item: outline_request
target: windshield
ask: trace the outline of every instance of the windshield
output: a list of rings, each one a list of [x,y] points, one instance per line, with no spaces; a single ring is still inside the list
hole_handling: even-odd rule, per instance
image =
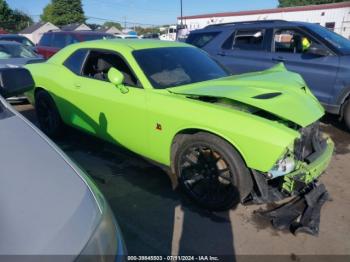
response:
[[[209,57],[205,52],[196,48],[188,47],[172,47],[168,48],[161,48],[138,50],[133,52],[134,56],[144,73],[148,78],[154,88],[160,89],[188,84],[210,80],[228,76],[230,74],[214,60]]]
[[[20,39],[16,40],[24,45],[31,47],[34,47],[35,46],[33,42],[32,43],[29,39],[23,38],[18,38]]]
[[[30,50],[24,46],[17,44],[0,44],[0,60],[3,59],[22,58],[33,58],[37,56]]]
[[[12,41],[17,42],[30,47],[34,47],[35,45],[28,39],[24,37],[4,37],[3,40],[8,41]]]
[[[333,32],[326,28],[319,25],[313,24],[309,26],[311,30],[312,30],[316,33],[321,37],[330,43],[338,49],[344,54],[350,54],[350,40],[349,40],[338,34]]]

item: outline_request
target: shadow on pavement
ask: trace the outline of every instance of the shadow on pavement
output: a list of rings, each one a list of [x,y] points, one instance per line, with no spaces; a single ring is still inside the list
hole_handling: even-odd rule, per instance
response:
[[[228,212],[212,213],[197,207],[178,190],[172,190],[171,181],[163,169],[122,148],[107,143],[74,130],[70,130],[66,138],[57,142],[60,147],[86,171],[92,176],[108,200],[123,231],[128,250],[130,255],[204,255],[230,255],[230,262],[234,253],[234,241],[231,223]]]
[[[69,128],[64,137],[54,141],[64,151],[84,170],[93,178],[107,199],[122,229],[128,250],[130,255],[228,255],[228,261],[234,261],[234,242],[233,229],[228,212],[213,213],[202,209],[196,206],[179,190],[172,190],[173,186],[166,172],[161,168],[149,162],[127,150],[78,131]],[[22,106],[19,111],[31,121],[36,124],[35,111],[29,106]]]
[[[177,190],[172,190],[173,186],[167,174],[159,167],[124,149],[105,142],[70,128],[63,139],[55,141],[73,160],[93,178],[109,202],[116,217],[122,229],[128,249],[130,255],[201,255],[205,254],[216,255],[230,255],[227,259],[231,262],[235,252],[233,226],[229,216],[229,212],[211,213],[197,207]],[[342,124],[338,122],[336,117],[328,115],[322,119],[322,129],[332,137],[336,144],[337,154],[345,154],[350,152],[348,143],[350,134]],[[36,124],[35,114],[30,106],[24,105],[19,109],[28,118]],[[99,122],[104,123],[103,119]]]

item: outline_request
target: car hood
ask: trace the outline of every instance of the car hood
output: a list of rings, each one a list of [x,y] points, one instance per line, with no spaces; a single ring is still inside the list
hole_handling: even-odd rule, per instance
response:
[[[21,67],[29,63],[34,63],[38,62],[45,61],[43,58],[39,57],[35,57],[33,58],[16,58],[6,59],[0,60],[0,68],[10,68]]]
[[[301,77],[297,74],[287,71],[282,63],[270,69],[260,72],[227,77],[178,87],[169,88],[168,91],[172,93],[190,96],[225,98],[240,102],[263,110],[275,115],[281,118],[295,123],[303,127],[307,126],[321,118],[324,114],[324,110],[316,98],[312,94]]]
[[[0,193],[0,255],[75,255],[81,252],[99,223],[101,218],[101,210],[98,205],[95,198],[82,174],[77,173],[76,169],[59,149],[55,146],[37,129],[21,116],[9,108],[7,104],[0,99],[0,153],[0,170],[1,174]]]

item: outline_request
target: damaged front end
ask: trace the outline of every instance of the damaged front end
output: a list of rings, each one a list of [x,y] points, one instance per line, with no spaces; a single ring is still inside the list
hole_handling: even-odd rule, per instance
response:
[[[273,210],[260,212],[265,217],[269,218],[274,226],[279,229],[284,229],[288,228],[295,232],[303,231],[314,235],[318,235],[318,227],[320,211],[322,205],[329,198],[328,193],[323,185],[318,184],[318,179],[327,168],[331,160],[334,149],[334,144],[331,139],[320,132],[318,122],[300,129],[300,137],[295,142],[269,172],[264,173],[253,170],[254,190],[245,201],[259,204],[276,202],[286,198],[294,196],[292,200]]]
[[[320,132],[318,121],[310,126],[300,129],[301,136],[297,139],[292,147],[288,149],[281,159],[279,159],[273,168],[269,172],[265,173],[253,170],[253,177],[255,181],[255,190],[248,199],[256,203],[269,203],[280,200],[289,196],[298,195],[306,190],[308,186],[317,180],[325,170],[329,164],[334,150],[334,143],[326,136]]]
[[[301,232],[307,233],[313,235],[318,235],[321,209],[323,205],[329,198],[328,193],[324,185],[317,182],[319,178],[329,165],[334,151],[334,144],[330,138],[320,132],[320,125],[318,121],[306,126],[302,124],[301,118],[290,120],[271,112],[255,106],[231,99],[203,96],[192,96],[187,97],[240,111],[280,124],[293,130],[298,131],[299,137],[287,147],[283,155],[268,172],[262,172],[251,169],[254,187],[252,192],[243,201],[243,203],[263,204],[279,202],[290,197],[289,202],[285,202],[272,210],[264,210],[257,213],[269,220],[276,229],[284,230],[288,229],[295,234]],[[319,119],[320,115],[314,114],[311,118]]]
[[[307,232],[317,234],[318,230],[317,217],[320,218],[317,212],[328,197],[325,187],[318,184],[318,180],[329,164],[334,150],[334,145],[331,139],[321,133],[318,120],[324,115],[324,109],[309,89],[301,76],[287,71],[282,63],[274,68],[261,72],[223,78],[169,89],[169,93],[181,95],[193,100],[200,101],[203,106],[210,104],[212,109],[218,110],[233,120],[221,124],[223,134],[235,141],[252,173],[253,189],[249,195],[250,187],[242,195],[244,203],[250,203],[261,204],[277,202],[289,198],[293,198],[290,202],[270,212],[264,212],[265,216],[269,215],[274,225],[281,224],[278,219],[283,218],[286,227],[291,227],[291,223],[303,221],[301,227]],[[240,121],[246,125],[246,130],[239,125]],[[216,129],[219,121],[214,118],[215,127]],[[232,111],[232,118],[227,114]],[[232,130],[228,123],[232,123]]]

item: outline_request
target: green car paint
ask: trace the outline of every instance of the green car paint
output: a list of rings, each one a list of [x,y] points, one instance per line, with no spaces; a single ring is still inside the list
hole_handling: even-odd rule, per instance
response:
[[[206,83],[199,83],[188,86],[177,87],[169,89],[170,92],[175,93],[189,95],[198,95],[205,96],[226,98],[256,107],[273,113],[284,119],[288,119],[303,127],[308,125],[318,119],[324,114],[321,106],[313,96],[299,75],[292,74],[286,70],[283,64],[280,64],[266,71],[255,73],[229,77],[216,80],[207,81]],[[277,95],[275,99],[258,99],[257,97],[267,93],[273,93]],[[307,96],[303,95],[306,93],[310,94]],[[269,83],[268,87],[265,83]],[[283,80],[283,85],[280,84]]]
[[[212,133],[224,139],[233,145],[241,155],[248,167],[263,173],[267,173],[287,151],[293,149],[294,141],[301,137],[298,129],[289,126],[305,127],[319,120],[324,115],[324,110],[299,75],[287,71],[282,64],[269,70],[237,76],[233,76],[164,89],[155,89],[133,55],[134,50],[162,48],[196,48],[185,44],[162,41],[142,40],[101,40],[81,43],[69,46],[59,52],[45,63],[27,65],[35,80],[36,88],[27,94],[30,103],[35,104],[35,93],[40,87],[50,93],[56,104],[62,118],[65,123],[108,141],[121,145],[136,153],[167,166],[171,166],[171,147],[177,134],[195,130],[199,130]],[[107,50],[116,52],[126,60],[138,79],[142,88],[127,87],[127,92],[123,92],[111,83],[77,75],[63,65],[67,58],[78,49],[86,49]],[[309,177],[315,178],[321,174],[328,165],[333,150],[332,143],[328,142],[328,154],[319,159],[317,166],[310,171]],[[298,170],[286,177],[285,188],[289,192],[294,188],[288,179],[293,179]],[[202,97],[218,98],[217,102],[208,102],[197,98]],[[272,119],[255,113],[260,110],[276,117]],[[265,94],[272,94],[276,97],[264,98]],[[308,167],[300,164],[300,169],[303,170]]]
[[[327,142],[328,145],[326,149],[320,156],[320,157],[310,164],[309,165],[304,162],[298,162],[297,165],[296,171],[284,176],[284,182],[282,187],[285,191],[290,193],[294,191],[296,187],[296,182],[298,181],[303,183],[308,184],[312,182],[320,176],[328,166],[330,162],[334,149],[334,143],[329,139]]]

